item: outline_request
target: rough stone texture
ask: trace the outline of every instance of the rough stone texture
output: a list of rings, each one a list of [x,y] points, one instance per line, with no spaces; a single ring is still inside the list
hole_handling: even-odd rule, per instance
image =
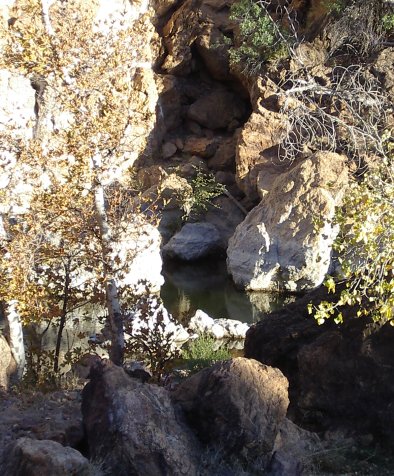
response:
[[[193,0],[188,0],[178,9],[174,13],[163,29],[163,35],[168,54],[162,66],[163,70],[170,74],[183,75],[188,75],[191,71],[191,66],[192,56],[191,47],[201,32],[201,28],[199,20],[199,9],[193,8]]]
[[[275,180],[269,194],[248,215],[246,219],[238,226],[234,235],[229,241],[227,265],[236,284],[249,290],[275,290],[300,291],[317,287],[321,284],[330,266],[331,246],[338,230],[331,223],[336,208],[340,203],[348,182],[348,173],[344,157],[337,154],[320,152],[298,164],[287,173],[281,175]],[[317,231],[315,227],[315,219],[321,220],[322,225]]]
[[[217,229],[213,224],[204,222],[198,223],[188,223],[182,227],[181,231],[174,235],[163,248],[163,255],[173,258],[177,258],[186,261],[193,261],[216,253],[220,250],[221,244],[221,238]]]
[[[203,158],[207,158],[212,157],[216,150],[217,146],[216,142],[213,140],[205,137],[201,137],[189,136],[185,140],[183,152],[186,153],[199,156]]]
[[[305,473],[303,471],[305,463],[311,460],[311,456],[322,448],[321,442],[317,434],[310,432],[299,427],[286,417],[281,423],[274,446],[273,455],[268,467],[267,476],[300,476]]]
[[[225,39],[222,32],[231,32],[235,24],[229,20],[229,7],[232,2],[227,0],[220,1],[212,0],[204,0],[198,4],[190,0],[181,4],[171,16],[163,29],[163,34],[167,52],[162,68],[170,74],[187,75],[193,70],[193,62],[192,47],[196,45],[198,53],[211,76],[220,81],[226,81],[230,78],[229,70],[228,51],[229,47],[225,45]],[[164,3],[164,9],[169,10],[166,6],[169,2]],[[162,13],[161,7],[158,14]]]
[[[214,225],[220,234],[221,246],[224,250],[227,248],[229,239],[233,235],[236,228],[244,219],[245,215],[229,197],[222,196],[213,200],[214,206],[210,207],[204,217],[205,221]]]
[[[219,171],[231,171],[235,169],[235,145],[234,140],[232,137],[222,141],[218,147],[216,151],[214,156],[209,160],[208,164],[211,169]]]
[[[48,440],[35,440],[28,438],[19,438],[8,450],[8,456],[5,465],[0,469],[2,474],[10,476],[81,476],[92,476],[93,470],[89,461],[76,450],[62,445],[56,442]]]
[[[212,23],[207,23],[203,32],[196,42],[197,50],[211,76],[218,81],[228,81],[230,76],[229,57],[229,46],[225,44],[225,38],[219,29]]]
[[[372,70],[379,78],[383,85],[388,98],[388,102],[394,103],[394,53],[393,48],[387,48],[380,52],[377,56],[376,60],[372,66]],[[388,129],[393,128],[394,126],[394,118],[393,114],[388,114],[386,119],[387,121]]]
[[[59,391],[53,393],[43,394],[38,392],[23,394],[19,396],[12,395],[0,396],[0,468],[4,461],[4,456],[9,456],[5,451],[14,440],[24,437],[42,440],[53,440],[65,446],[78,447],[83,439],[83,433],[81,409],[80,392],[76,391]],[[4,473],[0,470],[0,474],[9,474]]]
[[[179,176],[178,174],[172,173],[164,176],[159,185],[158,190],[159,195],[162,199],[166,201],[166,208],[180,208],[182,199],[192,194],[193,192],[192,186],[189,183],[185,178]]]
[[[319,327],[308,313],[307,306],[309,302],[316,304],[323,300],[337,300],[338,296],[328,294],[324,288],[316,290],[284,308],[273,313],[249,329],[245,343],[245,356],[279,367],[289,379],[292,412],[297,416],[297,420],[313,428],[326,429],[341,426],[367,433],[371,432],[392,442],[394,437],[394,412],[393,408],[394,394],[394,349],[392,344],[394,337],[394,327],[387,324],[380,328],[364,318],[354,319],[355,309],[344,309],[344,324],[340,326],[331,321]]]
[[[207,95],[200,98],[191,105],[188,111],[188,118],[196,122],[202,126],[211,129],[227,128],[232,121],[241,119],[245,113],[244,101],[233,93],[225,90],[216,90]]]
[[[157,16],[160,17],[164,16],[175,6],[179,3],[179,0],[154,0],[152,3]]]
[[[163,159],[168,159],[174,155],[177,151],[177,147],[174,143],[170,142],[167,142],[163,145],[162,150],[162,155]]]
[[[131,474],[138,476],[156,476],[170,474],[175,476],[197,474],[197,456],[199,449],[198,443],[183,422],[180,415],[175,409],[166,390],[157,386],[144,384],[130,377],[120,368],[104,361],[91,369],[91,382],[84,388],[82,409],[90,453],[94,459],[103,460],[103,469],[109,473],[119,476],[127,476]]]
[[[16,371],[16,364],[12,355],[11,350],[4,336],[0,335],[0,389],[7,390],[8,388],[10,376]]]
[[[137,171],[137,179],[143,189],[149,193],[151,192],[150,188],[153,187],[158,186],[161,181],[166,174],[163,168],[159,165],[153,165],[142,168]]]
[[[276,87],[269,82],[259,79],[248,86],[253,108],[253,112],[244,126],[236,134],[236,162],[237,182],[242,191],[252,200],[263,197],[267,193],[276,177],[284,172],[283,165],[279,163],[277,155],[277,146],[280,142],[283,133],[284,117],[278,112],[280,108],[277,98],[274,94]]]
[[[252,360],[241,358],[236,358],[225,362],[219,363],[196,374],[180,384],[173,393],[174,400],[180,404],[186,414],[189,422],[203,442],[212,443],[223,449],[226,453],[236,455],[250,461],[256,458],[271,454],[279,427],[285,416],[289,402],[287,392],[288,382],[280,371]]]
[[[157,104],[157,109],[158,113],[156,117],[155,136],[162,139],[167,132],[175,130],[182,125],[182,97],[181,93],[182,89],[181,81],[176,77],[168,74],[166,75],[160,75],[155,77],[159,92],[159,96]]]
[[[394,52],[392,48],[387,48],[380,52],[377,57],[373,65],[373,69],[379,74],[381,75],[383,80],[386,91],[392,94],[394,93],[394,66],[393,68],[394,60]]]

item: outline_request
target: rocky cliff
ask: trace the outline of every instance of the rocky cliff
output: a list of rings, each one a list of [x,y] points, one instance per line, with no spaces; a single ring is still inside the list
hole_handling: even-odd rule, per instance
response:
[[[126,179],[130,166],[134,169],[143,190],[155,201],[162,190],[160,184],[172,174],[189,181],[195,177],[197,169],[214,174],[216,180],[226,186],[229,194],[217,201],[219,208],[197,218],[218,228],[222,250],[227,251],[229,272],[239,286],[253,290],[305,290],[319,286],[330,266],[331,245],[337,231],[331,224],[334,212],[346,188],[349,158],[342,146],[343,140],[333,133],[337,119],[344,123],[344,136],[352,133],[346,126],[346,116],[339,118],[330,108],[335,106],[327,101],[330,89],[341,73],[331,58],[334,42],[331,31],[323,29],[329,11],[319,3],[293,5],[288,18],[299,17],[299,34],[311,40],[298,46],[287,60],[267,63],[259,74],[249,74],[229,59],[231,51],[240,40],[238,24],[230,14],[232,1],[211,0],[155,3],[118,1],[110,6],[97,0],[80,8],[78,2],[70,2],[67,7],[56,1],[46,2],[53,30],[62,30],[61,16],[71,23],[76,15],[105,37],[122,28],[133,28],[133,52],[127,60],[132,90],[127,102],[129,121],[122,139],[122,153],[114,157],[107,172],[109,182]],[[63,84],[52,84],[51,74],[32,77],[22,76],[14,67],[3,67],[0,77],[4,99],[1,114],[3,127],[12,123],[13,134],[25,140],[38,135],[48,148],[59,130],[65,127],[70,119],[56,99],[60,87],[64,96],[72,85],[72,78],[66,75]],[[164,243],[182,226],[180,205],[166,199],[164,207],[161,202],[160,226]],[[365,72],[390,88],[391,69],[387,70],[389,49],[368,63]],[[24,21],[24,1],[4,4],[2,11],[3,24]],[[10,170],[18,167],[12,154],[6,151],[0,182],[7,186]],[[313,90],[314,98],[306,112],[300,101],[312,101],[310,96],[297,95],[302,81],[311,81],[306,90]],[[321,132],[308,122],[312,110],[317,110],[317,121],[329,121]],[[186,190],[187,185],[172,185],[166,195],[179,198],[179,189]],[[348,72],[360,75],[354,63],[340,66]],[[203,255],[217,253],[217,244],[213,243]],[[301,130],[298,145],[288,139]],[[317,37],[315,27],[319,24],[324,35]],[[238,228],[227,249],[228,241],[239,223]],[[31,193],[19,183],[24,195]],[[245,212],[255,208],[244,221]],[[350,79],[343,72],[342,83]],[[328,102],[319,109],[318,101]],[[314,225],[318,220],[319,230]]]

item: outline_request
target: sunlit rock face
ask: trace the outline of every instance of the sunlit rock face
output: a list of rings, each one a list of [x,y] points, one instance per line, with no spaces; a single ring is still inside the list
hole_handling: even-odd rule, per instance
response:
[[[95,459],[104,461],[103,468],[108,474],[127,475],[131,474],[152,476],[162,474],[170,474],[180,476],[198,474],[199,458],[202,449],[197,439],[186,425],[182,416],[171,400],[169,392],[165,388],[154,385],[144,384],[126,374],[123,369],[108,362],[98,362],[91,370],[89,384],[85,386],[83,393],[82,414],[91,456]]]
[[[236,177],[237,183],[246,196],[253,200],[264,197],[274,181],[284,170],[284,166],[278,159],[278,151],[277,147],[281,140],[283,134],[285,117],[281,112],[275,93],[275,86],[269,79],[249,78],[247,86],[250,95],[253,111],[248,120],[236,133]]]
[[[65,141],[66,134],[76,123],[73,109],[67,102],[70,92],[80,87],[80,94],[101,94],[100,90],[92,93],[97,85],[83,85],[83,81],[76,81],[75,70],[83,77],[84,72],[74,68],[78,61],[86,62],[86,70],[93,67],[85,50],[89,47],[98,54],[97,62],[102,58],[94,45],[96,41],[105,48],[107,39],[112,46],[126,29],[133,30],[133,49],[121,69],[126,86],[113,91],[113,99],[118,100],[122,107],[121,113],[128,114],[129,120],[116,150],[107,161],[108,149],[102,148],[98,152],[104,157],[100,171],[100,183],[105,187],[117,183],[127,184],[130,177],[130,170],[138,159],[145,160],[156,146],[153,132],[156,124],[156,107],[161,87],[153,70],[153,64],[157,58],[160,41],[151,20],[155,14],[146,0],[131,3],[127,0],[118,0],[111,2],[104,0],[72,0],[65,2],[58,0],[46,0],[41,3],[46,10],[54,36],[59,35],[62,30],[82,22],[85,30],[94,32],[94,36],[75,40],[75,58],[71,55],[62,70],[48,73],[45,69],[40,78],[6,69],[0,69],[0,134],[7,136],[7,144],[15,144],[15,148],[3,145],[0,151],[0,190],[7,189],[8,201],[0,204],[0,235],[5,236],[5,215],[21,216],[29,210],[32,194],[38,190],[50,190],[54,178],[62,184],[74,179],[67,171],[71,165],[82,161],[87,170],[93,154],[92,147],[82,156],[79,150],[73,152]],[[132,254],[134,258],[124,278],[125,284],[136,287],[138,280],[144,280],[151,284],[152,290],[158,291],[163,281],[161,274],[160,237],[155,227],[150,224],[140,216],[137,225],[131,223],[124,235],[116,237],[117,252],[123,257]],[[32,7],[28,0],[2,2],[0,9],[0,21],[11,28],[13,24],[25,25],[30,21],[24,9]],[[18,153],[33,139],[39,143],[42,160],[29,161],[17,161]],[[111,75],[111,66],[104,63],[102,75]],[[80,186],[90,190],[92,184],[88,181]],[[0,44],[0,52],[7,46],[3,40]],[[42,34],[43,24],[36,30]],[[89,137],[91,143],[95,143],[95,137]],[[81,147],[85,145],[82,137]]]
[[[127,171],[148,148],[151,153],[155,146],[151,135],[156,123],[156,107],[159,95],[157,78],[152,67],[157,58],[160,41],[151,20],[155,14],[146,0],[131,3],[126,0],[117,0],[110,3],[104,0],[90,0],[86,3],[79,0],[64,2],[57,0],[48,0],[43,2],[46,8],[51,27],[55,35],[63,28],[83,21],[84,28],[95,33],[95,42],[110,43],[128,29],[133,31],[133,47],[122,71],[126,83],[132,85],[131,89],[114,93],[131,119],[119,144],[122,154],[117,153],[103,174],[106,181],[123,180]],[[73,126],[74,122],[73,112],[66,107],[68,92],[76,87],[73,69],[78,62],[86,60],[81,49],[98,47],[84,45],[81,38],[80,47],[81,51],[75,50],[75,64],[67,64],[54,75],[45,71],[38,79],[35,75],[24,77],[8,70],[0,71],[0,94],[2,99],[0,109],[0,127],[13,126],[14,134],[18,133],[22,138],[27,140],[34,136],[39,139],[45,153],[59,144],[58,132]],[[25,0],[18,0],[1,5],[0,18],[6,24],[10,21],[23,25],[27,22],[25,8],[29,3]],[[104,65],[106,75],[111,73],[110,68]],[[0,47],[6,46],[3,41]]]
[[[14,373],[16,369],[16,365],[14,360],[12,354],[10,347],[4,336],[0,335],[0,389],[4,390],[8,390],[9,385],[10,381],[10,375]]]
[[[2,69],[0,72],[0,135],[4,134],[3,145],[5,140],[15,144],[25,143],[32,138],[36,119],[34,108],[35,108],[35,92],[32,87],[29,79],[17,73]],[[23,183],[22,179],[25,167],[18,165],[17,156],[17,151],[15,147],[5,148],[3,146],[0,151],[0,190],[8,186],[12,177],[16,180],[17,184],[13,186],[15,194],[19,196],[22,207],[26,197],[31,191],[31,187]],[[4,203],[0,203],[0,214],[8,211],[8,206]]]
[[[348,172],[344,157],[333,153],[317,153],[294,167],[290,171],[279,176],[274,182],[266,197],[252,210],[244,221],[237,228],[229,243],[227,264],[236,284],[250,290],[276,290],[301,291],[319,286],[329,268],[332,244],[338,231],[331,223],[334,216],[336,206],[340,204],[345,189],[348,182]]]
[[[185,412],[189,423],[204,443],[222,444],[223,451],[228,454],[239,455],[251,462],[261,458],[261,468],[267,455],[271,453],[274,446],[274,440],[285,417],[288,405],[288,381],[279,370],[259,363],[253,359],[234,358],[205,369],[182,382],[173,393],[173,398]]]

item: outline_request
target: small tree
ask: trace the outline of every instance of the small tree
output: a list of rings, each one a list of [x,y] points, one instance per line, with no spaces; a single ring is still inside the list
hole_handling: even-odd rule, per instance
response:
[[[175,341],[176,337],[176,332],[180,326],[176,322],[172,315],[167,312],[160,300],[155,296],[151,296],[147,288],[145,294],[134,301],[131,316],[129,311],[129,317],[125,319],[125,333],[128,338],[126,342],[126,354],[135,358],[141,358],[146,361],[155,380],[160,383],[169,367],[174,360],[179,357],[180,351]]]
[[[22,212],[15,213],[18,197],[14,195],[12,180],[3,193],[3,200],[9,204],[8,223],[8,238],[4,244],[2,266],[9,279],[2,280],[2,295],[5,300],[16,301],[23,323],[57,319],[59,323],[54,365],[54,371],[58,370],[60,340],[67,316],[75,308],[88,300],[100,300],[104,295],[112,337],[110,357],[117,365],[123,362],[124,344],[123,324],[118,289],[118,280],[123,271],[113,250],[114,242],[124,224],[119,221],[119,214],[111,213],[111,200],[115,197],[113,171],[122,168],[131,157],[135,157],[133,125],[140,119],[133,116],[132,104],[133,80],[137,65],[140,34],[138,21],[131,27],[108,25],[102,31],[94,25],[92,12],[75,1],[58,2],[49,11],[49,2],[42,0],[21,1],[14,13],[15,21],[2,34],[5,44],[0,67],[13,69],[32,79],[38,91],[38,117],[32,141],[15,141],[7,131],[3,133],[3,149],[14,152],[20,181],[36,192],[30,194]],[[77,279],[85,274],[89,279]],[[54,120],[51,108],[56,110]]]

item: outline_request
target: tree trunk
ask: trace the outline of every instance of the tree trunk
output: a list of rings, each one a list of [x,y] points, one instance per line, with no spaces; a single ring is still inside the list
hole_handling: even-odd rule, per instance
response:
[[[92,161],[92,168],[95,173],[94,194],[95,208],[100,234],[102,253],[106,294],[106,304],[111,332],[112,337],[111,340],[110,357],[111,361],[117,365],[122,365],[124,357],[124,330],[121,309],[116,281],[113,275],[109,261],[112,242],[112,233],[107,219],[104,190],[103,185],[98,181],[97,172],[101,165],[101,161],[99,157],[95,157]]]
[[[60,320],[59,327],[57,334],[54,362],[54,372],[57,373],[59,369],[59,359],[61,343],[63,331],[66,323],[68,309],[68,305],[70,286],[70,263],[71,259],[70,258],[65,266],[64,265],[65,271],[65,277],[63,299],[63,303],[61,316]]]
[[[49,11],[50,5],[54,2],[51,0],[41,0],[41,6],[42,18],[43,22],[46,32],[49,36],[54,36],[54,31],[51,24],[50,20]]]
[[[25,366],[25,350],[24,345],[23,330],[21,321],[19,313],[17,307],[19,301],[13,300],[7,303],[5,311],[5,317],[7,321],[8,327],[8,338],[11,351],[14,358],[16,362],[17,368],[17,378],[20,379],[23,374]]]

